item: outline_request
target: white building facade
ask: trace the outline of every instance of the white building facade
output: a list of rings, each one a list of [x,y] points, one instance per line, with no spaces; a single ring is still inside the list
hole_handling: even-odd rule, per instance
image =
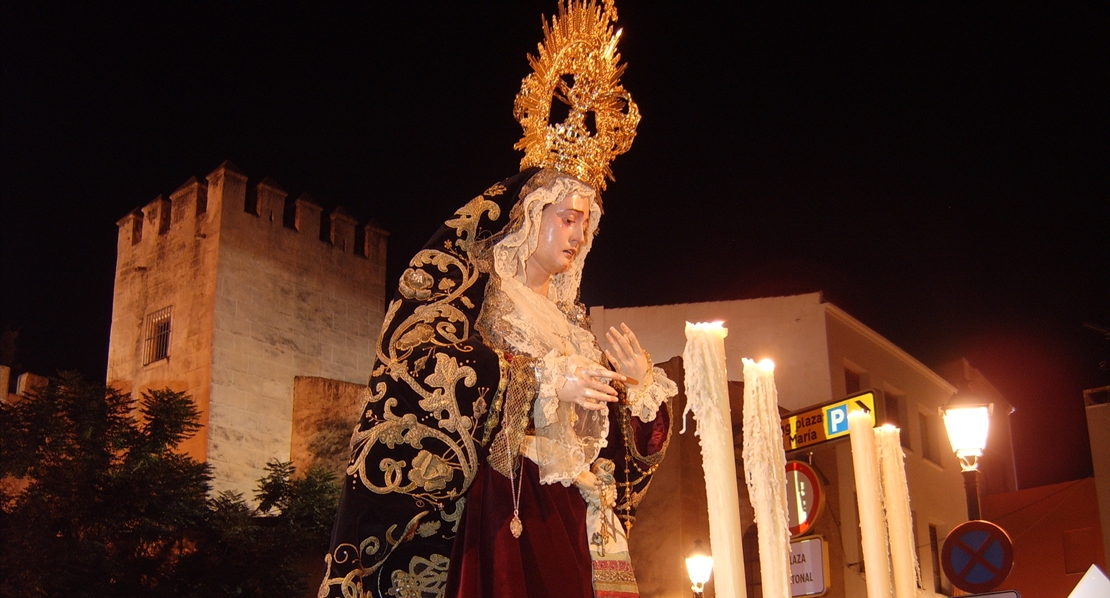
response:
[[[685,344],[684,322],[723,321],[728,330],[725,346],[730,380],[743,381],[741,358],[773,360],[781,410],[793,412],[832,402],[860,391],[875,390],[877,421],[900,427],[920,566],[920,585],[924,596],[952,595],[952,587],[938,568],[940,548],[948,531],[968,518],[960,464],[950,449],[938,409],[957,391],[953,385],[886,339],[834,305],[824,301],[819,293],[745,300],[621,308],[591,307],[592,328],[600,339],[610,326],[629,325],[656,363],[681,355]],[[829,596],[866,596],[850,445],[845,438],[790,452],[786,458],[811,462],[828,481],[826,510],[816,529],[828,542],[830,566]],[[649,493],[642,504],[640,518],[651,517],[653,496]],[[734,420],[742,405],[742,397],[732,396]],[[634,546],[663,542],[633,536]],[[748,572],[750,596],[759,577]],[[753,534],[754,522],[744,520],[745,536]],[[746,495],[745,485],[738,480],[741,497]],[[745,554],[749,562],[756,557]]]

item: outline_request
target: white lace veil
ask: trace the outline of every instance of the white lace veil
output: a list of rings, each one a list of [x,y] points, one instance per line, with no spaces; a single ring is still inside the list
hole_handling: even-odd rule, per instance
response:
[[[485,301],[500,303],[498,321],[494,324],[498,340],[514,352],[540,359],[538,370],[539,393],[532,412],[537,434],[526,454],[540,467],[541,482],[569,484],[591,464],[605,444],[609,429],[607,410],[586,410],[573,403],[560,402],[554,394],[560,385],[580,367],[596,368],[603,358],[592,333],[573,321],[585,257],[590,251],[601,213],[594,190],[576,179],[550,171],[540,171],[540,185],[527,192],[515,207],[507,233],[492,248],[494,271]],[[546,299],[525,286],[525,264],[538,245],[543,208],[575,193],[590,200],[590,212],[584,238],[568,270],[553,276]]]
[[[591,248],[601,214],[594,189],[572,177],[542,170],[535,178],[550,176],[553,180],[528,192],[520,202],[521,215],[519,228],[510,232],[494,246],[493,251],[495,272],[503,280],[515,279],[523,284],[525,280],[525,263],[538,246],[539,228],[543,207],[560,201],[576,193],[588,199],[590,204],[590,212],[585,236],[568,270],[552,277],[548,298],[561,307],[577,300],[584,262]]]

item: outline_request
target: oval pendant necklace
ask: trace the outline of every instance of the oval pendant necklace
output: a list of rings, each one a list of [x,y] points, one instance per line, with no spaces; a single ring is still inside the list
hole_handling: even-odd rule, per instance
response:
[[[516,465],[516,461],[511,454],[510,443],[506,442],[506,450],[509,457],[510,483],[511,496],[513,500],[513,516],[510,523],[510,530],[514,538],[518,538],[521,536],[523,527],[522,522],[519,517],[519,507],[520,495],[523,484],[523,479],[519,485],[515,481],[515,476],[514,472]],[[523,475],[523,468],[521,463],[521,472]]]

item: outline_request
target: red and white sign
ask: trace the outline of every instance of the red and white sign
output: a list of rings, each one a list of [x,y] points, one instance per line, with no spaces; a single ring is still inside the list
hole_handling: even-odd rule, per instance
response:
[[[822,512],[825,498],[823,485],[818,474],[814,468],[807,463],[800,461],[787,461],[786,466],[787,494],[786,492],[788,523],[792,537],[799,537],[811,532],[818,517]]]

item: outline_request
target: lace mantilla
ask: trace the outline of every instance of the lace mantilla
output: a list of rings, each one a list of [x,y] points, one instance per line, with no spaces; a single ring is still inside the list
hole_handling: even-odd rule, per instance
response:
[[[591,466],[607,443],[609,432],[608,410],[588,410],[574,403],[559,401],[557,393],[568,377],[575,375],[579,368],[593,369],[603,367],[604,358],[592,333],[579,324],[580,309],[576,309],[583,262],[590,249],[601,211],[591,198],[589,226],[579,250],[567,271],[553,276],[547,298],[524,286],[526,261],[538,245],[539,225],[543,208],[575,193],[593,198],[593,190],[573,178],[543,170],[537,177],[544,183],[530,190],[513,209],[505,232],[494,239],[483,241],[478,251],[490,255],[490,280],[477,326],[490,346],[515,354],[536,359],[536,396],[531,413],[535,432],[524,453],[538,465],[541,483],[570,485]],[[630,412],[644,422],[653,421],[662,402],[677,392],[677,387],[657,368],[646,385],[629,398]]]

